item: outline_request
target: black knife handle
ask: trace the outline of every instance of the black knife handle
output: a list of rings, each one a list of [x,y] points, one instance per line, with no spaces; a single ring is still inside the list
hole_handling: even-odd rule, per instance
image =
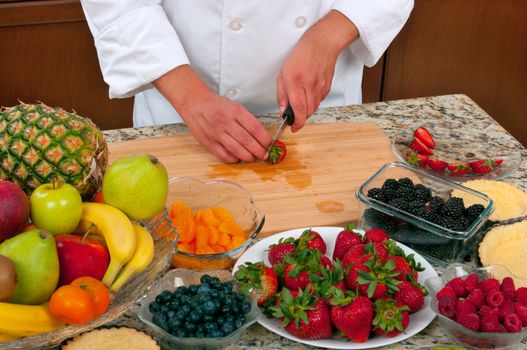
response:
[[[287,125],[291,126],[294,122],[295,118],[294,117],[294,113],[290,105],[289,104],[283,114],[283,117],[287,119],[286,120]]]

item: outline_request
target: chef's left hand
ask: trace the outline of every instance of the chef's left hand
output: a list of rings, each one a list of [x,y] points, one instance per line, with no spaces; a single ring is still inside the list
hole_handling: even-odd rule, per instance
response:
[[[304,34],[286,60],[277,78],[277,100],[281,115],[289,103],[292,107],[295,117],[295,121],[291,129],[292,133],[298,131],[305,125],[306,121],[318,108],[321,102],[328,94],[330,90],[337,58],[342,50],[358,37],[358,30],[350,20],[338,11],[333,10]]]

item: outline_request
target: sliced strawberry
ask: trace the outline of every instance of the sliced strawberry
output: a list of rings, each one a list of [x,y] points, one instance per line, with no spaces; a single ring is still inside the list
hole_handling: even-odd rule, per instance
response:
[[[459,163],[448,164],[448,169],[450,173],[454,176],[461,176],[466,174],[470,172],[471,171],[471,167],[467,164],[463,163],[459,164]]]
[[[282,141],[278,140],[275,140],[269,151],[269,155],[268,158],[272,164],[275,164],[281,162],[285,157],[287,153],[287,150],[285,145]]]
[[[407,154],[407,158],[406,159],[408,163],[409,164],[414,166],[425,167],[429,159],[428,155],[421,154],[415,151],[410,150]]]
[[[487,159],[481,159],[468,163],[472,170],[475,174],[486,174],[490,172],[495,168],[500,165],[503,161],[504,160],[498,159],[499,160]]]
[[[433,155],[433,153],[429,147],[420,140],[416,138],[412,143],[411,145],[411,149],[418,152],[418,153],[429,156]]]
[[[440,160],[433,159],[429,159],[427,163],[428,167],[433,170],[436,171],[441,171],[445,170],[448,166],[448,163],[444,161]]]
[[[434,148],[436,145],[434,140],[430,132],[424,127],[420,127],[414,131],[414,137],[418,139],[423,143],[430,148]]]

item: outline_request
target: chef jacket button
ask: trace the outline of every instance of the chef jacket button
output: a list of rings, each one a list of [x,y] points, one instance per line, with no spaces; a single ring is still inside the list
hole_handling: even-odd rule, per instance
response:
[[[299,16],[301,17],[296,18],[295,23],[295,25],[299,28],[306,26],[307,20],[304,16]]]
[[[225,96],[229,98],[233,98],[237,93],[236,89],[232,88],[231,88],[227,90],[226,89]]]
[[[242,24],[240,20],[232,20],[229,25],[230,29],[234,31],[238,31],[242,28]]]

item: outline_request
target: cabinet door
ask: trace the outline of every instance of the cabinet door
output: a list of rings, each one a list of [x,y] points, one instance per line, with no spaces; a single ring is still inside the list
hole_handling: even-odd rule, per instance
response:
[[[466,94],[493,117],[527,147],[527,128],[525,107],[524,103],[527,99],[527,0],[415,0],[415,7],[408,22],[391,46],[387,55],[383,97],[387,100],[458,93]]]

